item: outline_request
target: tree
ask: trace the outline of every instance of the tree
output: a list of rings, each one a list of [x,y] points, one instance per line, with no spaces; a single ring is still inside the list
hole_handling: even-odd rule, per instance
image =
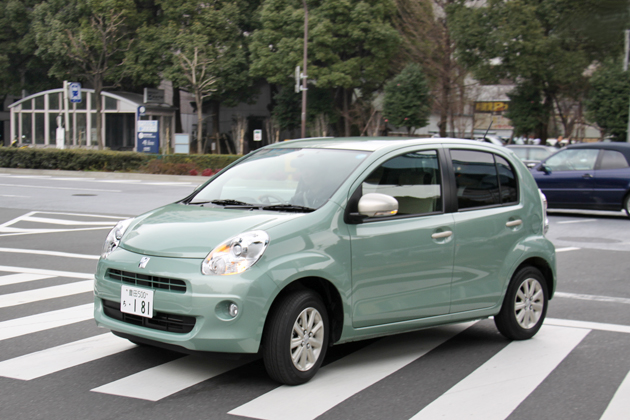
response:
[[[620,50],[621,30],[627,21],[627,0],[585,0],[578,2],[570,0],[487,0],[482,8],[464,0],[458,0],[449,10],[459,60],[472,70],[476,78],[482,82],[495,83],[505,79],[539,91],[542,107],[539,134],[543,141],[547,139],[549,120],[554,112],[563,113],[563,107],[556,107],[565,97],[580,101],[582,96],[576,95],[586,83],[585,71],[594,61],[608,54],[615,54]],[[600,32],[617,31],[618,39],[594,34],[591,25],[575,26],[587,18],[600,24]]]
[[[38,46],[37,54],[53,63],[48,73],[61,79],[70,76],[89,83],[93,87],[96,98],[97,127],[97,143],[100,150],[104,147],[102,136],[102,110],[101,91],[106,88],[116,86],[123,76],[121,63],[134,38],[126,23],[135,18],[135,5],[132,0],[53,0],[41,3],[35,8],[33,26]],[[106,86],[105,82],[110,82],[112,86]]]
[[[34,34],[31,30],[31,22],[33,18],[33,7],[40,1],[36,0],[1,0],[0,5],[0,59],[0,105],[6,95],[13,95],[18,96],[25,92],[32,92],[52,88],[57,82],[47,76],[47,67],[35,53],[37,47]]]
[[[455,42],[450,34],[451,15],[446,12],[450,5],[454,4],[456,0],[396,0],[397,14],[393,24],[400,33],[402,38],[402,50],[395,60],[396,67],[401,68],[409,62],[413,62],[421,64],[431,87],[433,99],[433,107],[440,117],[438,124],[440,136],[447,137],[449,130],[455,136],[455,122],[457,115],[461,115],[465,104],[466,88],[465,80],[467,73],[458,62],[454,56]]]
[[[514,128],[513,136],[528,136],[532,134],[537,136],[548,117],[543,108],[539,89],[535,86],[524,83],[517,86],[508,96],[510,100],[509,110],[505,113],[505,117],[510,119]]]
[[[214,134],[218,137],[219,129],[219,106],[222,102],[227,105],[235,105],[242,101],[246,101],[254,95],[253,82],[249,75],[248,62],[247,33],[251,31],[253,10],[258,3],[258,0],[239,0],[235,1],[219,0],[209,3],[204,3],[197,0],[163,0],[158,3],[160,10],[157,21],[146,24],[139,31],[138,47],[132,51],[133,72],[139,80],[143,78],[143,74],[159,75],[173,82],[174,90],[180,88],[189,89],[195,96],[198,119],[197,142],[197,152],[202,154],[205,148],[203,141],[203,111],[204,99],[212,102]]]
[[[627,72],[623,71],[621,63],[617,60],[609,60],[593,74],[590,80],[591,88],[586,104],[588,119],[595,123],[601,128],[603,136],[610,136],[616,141],[626,141],[627,135],[628,116],[630,93],[630,77]]]
[[[409,64],[403,69],[401,73],[385,85],[384,94],[383,114],[388,122],[397,127],[406,127],[410,134],[412,128],[420,128],[428,125],[428,118],[431,112],[430,93],[425,77],[420,67],[416,64]]]
[[[339,89],[341,114],[344,119],[344,135],[350,135],[351,119],[349,109],[355,88],[367,94],[381,86],[388,76],[390,59],[397,51],[400,39],[398,33],[390,24],[395,9],[391,0],[310,0],[307,5],[309,10],[308,77],[315,82],[319,88]],[[253,33],[251,46],[252,56],[251,75],[266,78],[268,82],[281,85],[291,85],[295,67],[303,61],[304,23],[304,13],[302,1],[297,0],[265,0],[260,10],[260,28]]]

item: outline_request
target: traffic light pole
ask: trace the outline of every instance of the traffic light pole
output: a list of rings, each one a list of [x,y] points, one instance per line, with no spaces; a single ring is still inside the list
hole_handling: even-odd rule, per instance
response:
[[[304,34],[303,57],[303,75],[301,75],[302,81],[302,100],[301,123],[301,137],[304,138],[306,137],[306,121],[307,99],[307,52],[308,30],[308,11],[306,3],[306,0],[303,0],[304,12]]]

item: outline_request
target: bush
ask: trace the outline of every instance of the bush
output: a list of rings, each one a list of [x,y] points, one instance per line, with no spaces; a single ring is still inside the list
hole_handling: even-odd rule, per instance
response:
[[[13,168],[46,169],[85,171],[136,172],[160,174],[187,175],[194,171],[201,173],[209,170],[215,173],[240,157],[236,155],[150,155],[142,153],[132,152],[102,151],[78,149],[68,149],[64,150],[39,148],[27,148],[21,149],[0,147],[0,167]]]

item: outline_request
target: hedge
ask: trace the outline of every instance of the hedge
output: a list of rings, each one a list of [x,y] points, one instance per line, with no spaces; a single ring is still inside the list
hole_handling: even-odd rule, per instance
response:
[[[48,169],[86,171],[164,173],[182,175],[194,174],[209,170],[215,171],[223,168],[241,156],[235,155],[155,155],[133,152],[102,151],[79,149],[67,149],[63,150],[48,148],[14,148],[0,147],[0,167],[11,168]]]

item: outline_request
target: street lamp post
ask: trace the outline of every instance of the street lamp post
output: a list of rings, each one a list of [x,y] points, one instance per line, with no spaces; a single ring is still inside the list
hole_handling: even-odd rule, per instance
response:
[[[301,75],[302,81],[302,99],[301,122],[301,136],[302,138],[306,137],[306,120],[307,98],[307,52],[308,30],[308,11],[306,3],[306,0],[303,0],[304,14],[304,34],[303,57],[303,74]]]

